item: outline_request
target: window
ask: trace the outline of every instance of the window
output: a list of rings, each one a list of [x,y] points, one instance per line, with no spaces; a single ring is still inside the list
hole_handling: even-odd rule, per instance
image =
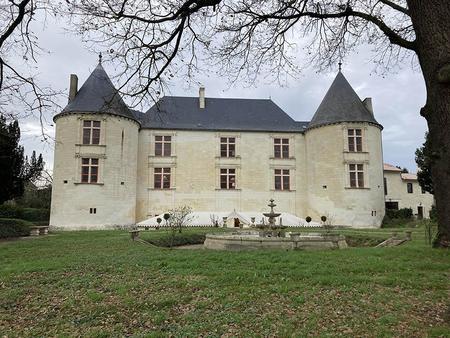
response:
[[[171,136],[155,136],[155,156],[171,156]]]
[[[99,159],[97,158],[82,158],[81,175],[81,182],[84,183],[97,183],[98,181],[98,173]]]
[[[389,210],[398,210],[399,208],[398,202],[394,202],[390,201],[391,202],[385,202],[385,208]]]
[[[364,186],[364,177],[363,164],[349,164],[350,185],[350,187],[355,188],[363,188]]]
[[[170,184],[171,168],[154,168],[154,188],[157,189],[170,189]]]
[[[96,208],[90,208],[90,214],[96,214]]]
[[[236,139],[233,137],[221,137],[220,140],[220,156],[223,157],[235,157],[236,143]]]
[[[348,129],[348,150],[351,152],[362,152],[362,130],[360,129]]]
[[[92,144],[93,145],[98,145],[100,142],[100,121],[83,120],[83,144],[86,145]]]
[[[220,188],[223,189],[235,189],[236,187],[236,169],[220,169]]]
[[[384,177],[384,194],[386,195],[388,194],[387,181],[386,177]]]
[[[288,169],[276,169],[274,170],[275,174],[275,190],[290,190],[290,174]]]
[[[289,158],[289,139],[287,138],[275,138],[274,141],[274,157],[277,158]]]
[[[407,183],[407,193],[413,193],[413,183]]]

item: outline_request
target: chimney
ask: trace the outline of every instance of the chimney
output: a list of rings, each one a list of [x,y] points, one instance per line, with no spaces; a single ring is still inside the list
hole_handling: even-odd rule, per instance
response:
[[[372,103],[372,98],[368,97],[369,98],[365,98],[362,103],[363,103],[363,104],[366,108],[372,115],[372,116],[374,115]]]
[[[78,80],[77,75],[73,74],[71,74],[70,76],[70,80],[69,97],[69,102],[71,102],[75,97],[77,93],[78,89]]]
[[[204,88],[203,86],[199,88],[199,107],[200,109],[204,109],[205,107],[205,86]]]

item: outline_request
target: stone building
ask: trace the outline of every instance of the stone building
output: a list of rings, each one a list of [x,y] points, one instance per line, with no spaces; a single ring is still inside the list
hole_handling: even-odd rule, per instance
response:
[[[398,210],[404,208],[411,208],[414,214],[418,219],[429,218],[429,214],[431,209],[434,204],[434,196],[421,188],[417,180],[417,175],[412,173],[403,173],[401,169],[392,165],[384,163],[384,183],[385,203],[386,209]]]
[[[335,225],[358,227],[379,227],[385,212],[381,131],[382,127],[375,119],[370,98],[360,99],[340,71],[337,75],[311,121],[296,121],[269,99],[206,98],[204,88],[200,88],[198,97],[165,96],[145,113],[128,109],[100,63],[78,91],[77,77],[72,74],[68,105],[54,117],[56,132],[53,193],[50,224],[54,227],[73,229],[110,227],[116,225],[130,225],[180,205],[189,205],[196,211],[265,211],[267,202],[271,198],[275,199],[278,211],[318,220],[323,214]]]

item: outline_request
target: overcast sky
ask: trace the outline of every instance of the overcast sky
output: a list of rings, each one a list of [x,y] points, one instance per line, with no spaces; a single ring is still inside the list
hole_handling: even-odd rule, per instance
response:
[[[384,162],[408,168],[411,171],[416,171],[414,156],[415,149],[422,145],[427,128],[425,119],[418,114],[425,101],[425,87],[421,73],[413,70],[409,63],[394,74],[390,73],[383,76],[374,73],[370,50],[360,49],[357,53],[345,60],[342,71],[361,99],[372,96],[375,118],[384,126],[383,139]],[[250,88],[242,85],[235,85],[230,89],[226,79],[218,78],[212,74],[199,77],[199,81],[206,86],[206,96],[213,97],[270,98],[296,120],[309,121],[313,115],[336,75],[337,65],[336,70],[328,73],[318,73],[312,68],[306,69],[298,78],[289,80],[287,86],[281,87],[276,83],[265,83],[261,81]],[[38,34],[42,45],[50,53],[41,55],[38,62],[40,79],[54,89],[67,92],[69,83],[69,74],[77,73],[80,87],[98,63],[98,56],[85,48],[79,38],[65,32],[63,23],[50,21]],[[37,120],[22,121],[22,141],[28,154],[34,149],[43,153],[47,166],[51,169],[53,165],[53,146],[41,141],[39,124]],[[167,95],[194,96],[198,95],[198,87],[187,87],[185,81],[175,78]],[[114,76],[114,68],[110,65],[104,64],[105,70]],[[48,133],[53,136],[55,130],[49,124]],[[61,100],[61,105],[65,105],[67,98]]]

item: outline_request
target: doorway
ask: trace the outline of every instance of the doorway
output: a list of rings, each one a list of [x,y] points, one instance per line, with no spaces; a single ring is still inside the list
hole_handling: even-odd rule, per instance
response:
[[[422,206],[418,206],[418,219],[423,219],[423,208]]]
[[[240,222],[239,218],[234,218],[234,227],[240,227]]]

